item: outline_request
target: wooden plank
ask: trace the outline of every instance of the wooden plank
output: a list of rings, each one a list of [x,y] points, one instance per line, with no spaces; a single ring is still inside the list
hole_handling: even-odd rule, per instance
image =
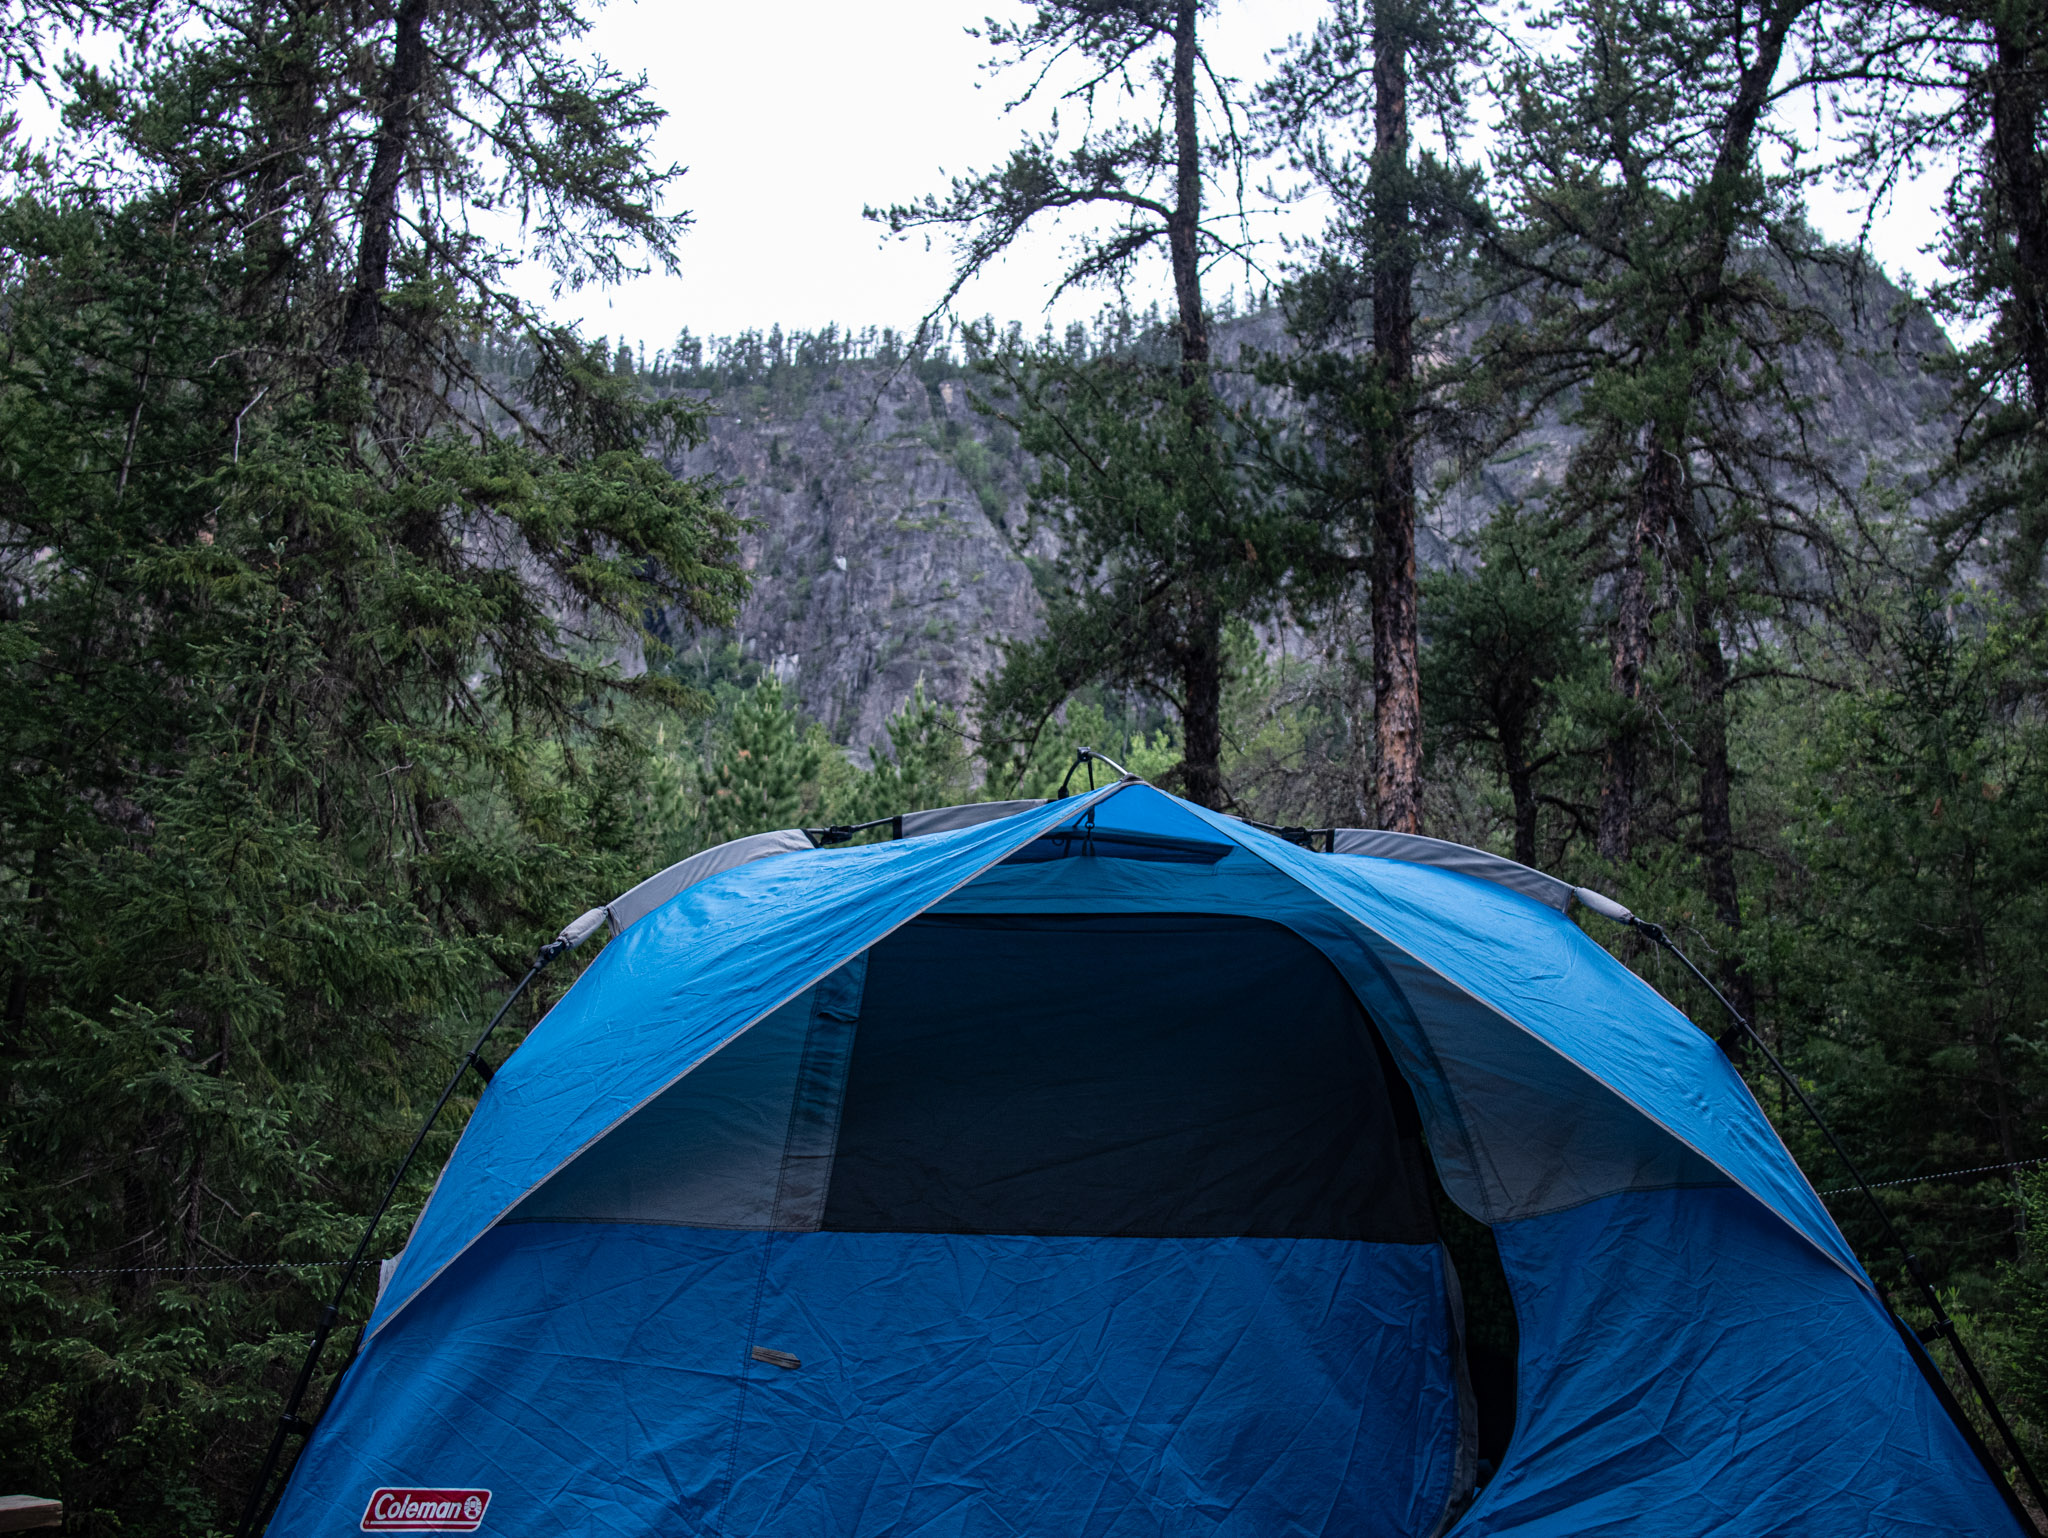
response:
[[[15,1532],[60,1527],[63,1521],[63,1507],[60,1501],[24,1495],[0,1496],[0,1533]]]

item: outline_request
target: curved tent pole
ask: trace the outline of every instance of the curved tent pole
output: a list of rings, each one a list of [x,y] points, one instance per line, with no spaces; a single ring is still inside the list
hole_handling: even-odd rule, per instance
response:
[[[493,1075],[480,1054],[504,1018],[538,976],[557,957],[579,946],[604,924],[608,911],[601,907],[587,911],[541,948],[528,970],[490,1020],[458,1066],[397,1167],[343,1272],[331,1301],[322,1308],[299,1373],[280,1416],[237,1532],[239,1538],[252,1538],[268,1518],[267,1496],[288,1435],[308,1436],[314,1427],[298,1414],[329,1337],[340,1318],[342,1304],[357,1275],[383,1218],[389,1209],[410,1166],[466,1073],[474,1068],[488,1085]]]
[[[1834,1152],[1875,1215],[1935,1321],[1926,1334],[1912,1332],[1921,1343],[1936,1337],[1947,1342],[2004,1444],[2022,1480],[2038,1505],[2048,1510],[2048,1496],[2016,1436],[1915,1253],[1910,1250],[1858,1167],[1802,1086],[1749,1021],[1694,962],[1672,941],[1662,926],[1642,919],[1609,897],[1581,887],[1575,893],[1581,903],[1604,917],[1629,927],[1676,958],[1722,1007],[1738,1030],[1762,1055],[1792,1092]],[[1973,1443],[1979,1439],[1966,1422],[1962,1427]],[[2027,1526],[2040,1531],[2030,1516]]]
[[[1091,793],[1095,788],[1093,764],[1098,761],[1117,771],[1120,781],[1136,781],[1140,778],[1133,775],[1121,764],[1097,750],[1087,747],[1076,748],[1075,762],[1069,768],[1061,783],[1058,794],[1054,799],[1063,799],[1067,793],[1067,788],[1074,775],[1085,763],[1089,768],[1089,789]]]

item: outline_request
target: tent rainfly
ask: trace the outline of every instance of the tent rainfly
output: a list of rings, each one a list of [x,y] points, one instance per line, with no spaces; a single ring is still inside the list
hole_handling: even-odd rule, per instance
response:
[[[1570,921],[1571,887],[1507,861],[1436,841],[1343,833],[1321,854],[1127,780],[1062,801],[907,815],[890,843],[820,849],[799,833],[763,835],[696,856],[609,905],[612,940],[491,1081],[377,1301],[363,1345],[302,1452],[269,1531],[294,1538],[372,1531],[915,1538],[1383,1538],[1436,1535],[2022,1534],[2023,1518],[1750,1094],[1713,1042]],[[1442,1196],[1492,1230],[1518,1322],[1512,1441],[1481,1467],[1458,1284],[1441,1238]]]

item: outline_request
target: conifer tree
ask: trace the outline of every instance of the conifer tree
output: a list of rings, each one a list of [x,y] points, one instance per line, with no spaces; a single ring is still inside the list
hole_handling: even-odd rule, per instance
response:
[[[1948,274],[1926,290],[1928,305],[1966,341],[1952,364],[1962,425],[1940,478],[1964,492],[1930,529],[1944,574],[1975,563],[1993,549],[2014,592],[2037,588],[2048,546],[2048,462],[2039,446],[2048,412],[2048,75],[2048,10],[2035,0],[1999,3],[1879,5],[1866,2],[1846,7],[1843,27],[1862,57],[1835,101],[1854,139],[1848,168],[1861,181],[1873,216],[1899,195],[1900,181],[1918,170],[1946,167],[1940,254]]]
[[[1374,778],[1366,798],[1380,827],[1419,832],[1423,793],[1421,675],[1415,540],[1417,455],[1440,382],[1418,378],[1417,355],[1458,306],[1457,257],[1479,215],[1477,174],[1454,158],[1464,126],[1466,78],[1486,57],[1486,26],[1472,6],[1423,0],[1334,0],[1329,16],[1290,50],[1260,96],[1267,129],[1336,209],[1315,261],[1289,288],[1289,318],[1300,352],[1269,363],[1263,373],[1297,395],[1316,431],[1315,449],[1290,467],[1323,519],[1335,523],[1368,572],[1373,654]],[[1443,129],[1446,153],[1414,153],[1410,129],[1415,111]],[[1417,272],[1427,262],[1433,272],[1431,290],[1446,315],[1417,322]]]
[[[1505,74],[1509,109],[1497,164],[1499,221],[1486,246],[1499,279],[1494,301],[1516,314],[1481,340],[1484,389],[1506,388],[1533,409],[1557,408],[1579,435],[1551,506],[1602,549],[1611,598],[1610,697],[1599,799],[1598,850],[1610,863],[1628,861],[1642,836],[1652,722],[1683,708],[1683,752],[1693,770],[1702,884],[1725,939],[1724,981],[1746,1013],[1751,995],[1734,940],[1742,927],[1729,742],[1731,695],[1744,679],[1735,657],[1741,627],[1763,591],[1782,617],[1825,595],[1810,579],[1824,570],[1829,544],[1820,508],[1851,498],[1862,464],[1832,460],[1801,428],[1809,417],[1789,368],[1801,346],[1839,347],[1832,319],[1795,281],[1833,260],[1798,218],[1797,194],[1813,171],[1795,161],[1773,170],[1765,155],[1785,131],[1774,109],[1841,65],[1825,31],[1798,32],[1815,0],[1779,0],[1756,7],[1571,4],[1557,12],[1559,46],[1522,55]],[[1653,694],[1660,611],[1676,622],[1675,672],[1684,697]]]
[[[1160,692],[1181,714],[1184,759],[1176,780],[1201,805],[1223,806],[1221,712],[1226,621],[1276,592],[1286,565],[1280,551],[1260,548],[1256,515],[1220,428],[1202,277],[1210,263],[1239,244],[1227,227],[1248,161],[1234,85],[1208,64],[1200,27],[1214,0],[1064,0],[1037,5],[1024,23],[988,22],[985,33],[1002,66],[1031,72],[1020,103],[1034,100],[1064,68],[1079,72],[1059,97],[1086,125],[1069,147],[1056,129],[1027,139],[1000,168],[955,179],[946,194],[870,212],[895,234],[937,230],[953,235],[957,266],[945,303],[1030,227],[1064,215],[1108,216],[1078,232],[1056,289],[1104,284],[1120,292],[1143,257],[1163,250],[1174,292],[1171,361],[1132,353],[1090,371],[1058,353],[1013,358],[1010,384],[1039,425],[1017,424],[1034,452],[1057,452],[1056,464],[1035,488],[1033,509],[1088,555],[1069,562],[1067,592],[1052,604],[1043,641],[1017,647],[983,705],[990,739],[1035,738],[1053,712],[1085,684],[1106,679]],[[1110,118],[1116,103],[1130,102],[1135,116]]]
[[[646,403],[572,334],[539,321],[506,283],[516,261],[549,260],[566,283],[618,275],[638,250],[662,260],[680,227],[657,203],[673,178],[644,153],[656,114],[639,84],[579,58],[575,8],[394,5],[224,6],[134,35],[114,67],[65,66],[69,141],[19,173],[0,225],[0,962],[0,1164],[7,1165],[0,1253],[95,1274],[8,1276],[0,1373],[0,1478],[140,1531],[208,1532],[232,1522],[316,1310],[310,1285],[349,1247],[487,991],[504,986],[566,917],[624,888],[652,863],[646,755],[634,721],[685,702],[660,674],[626,679],[614,659],[657,605],[704,624],[729,622],[742,587],[734,521],[710,485],[672,478],[646,448],[701,432],[697,407]],[[477,233],[482,210],[504,202],[528,210],[525,241],[500,245]],[[416,1169],[415,1204],[457,1118]]]

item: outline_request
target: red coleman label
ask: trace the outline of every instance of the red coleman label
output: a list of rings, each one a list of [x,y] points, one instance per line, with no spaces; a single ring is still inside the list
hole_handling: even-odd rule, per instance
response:
[[[491,1498],[489,1489],[443,1489],[379,1488],[372,1493],[360,1525],[366,1532],[431,1531],[473,1532],[479,1528]]]

